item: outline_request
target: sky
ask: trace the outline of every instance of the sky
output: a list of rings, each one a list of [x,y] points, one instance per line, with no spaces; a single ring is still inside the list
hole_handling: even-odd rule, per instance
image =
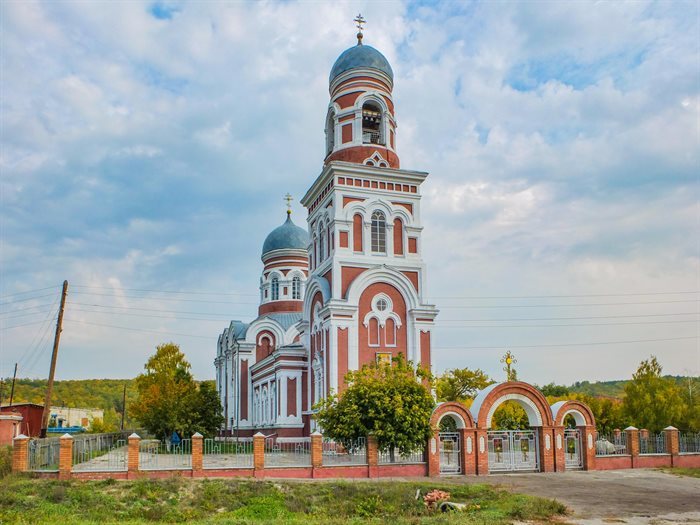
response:
[[[480,368],[499,380],[506,378],[500,358],[510,348],[520,379],[538,384],[630,378],[640,361],[656,354],[667,373],[700,375],[700,5],[696,2],[234,2],[45,2],[4,0],[0,6],[0,376],[10,376],[17,361],[19,377],[47,377],[60,287],[65,278],[70,283],[56,379],[135,377],[159,343],[173,341],[182,347],[198,379],[213,379],[216,339],[231,319],[251,320],[256,314],[261,247],[266,235],[285,220],[285,192],[295,196],[293,220],[304,226],[306,214],[297,203],[322,169],[329,72],[338,54],[356,43],[353,19],[360,11],[367,21],[364,42],[384,53],[394,69],[398,152],[404,168],[431,172],[422,188],[423,254],[428,270],[427,299],[440,309],[433,341],[435,371],[459,367]]]

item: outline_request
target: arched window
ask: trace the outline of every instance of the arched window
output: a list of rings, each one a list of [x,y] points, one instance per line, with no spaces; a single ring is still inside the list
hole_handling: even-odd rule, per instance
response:
[[[362,111],[362,131],[363,143],[380,144],[384,144],[384,139],[382,135],[382,112],[380,107],[375,103],[370,101],[363,104]]]
[[[300,300],[301,298],[301,280],[299,276],[293,278],[292,283],[292,299],[295,300]]]
[[[279,298],[279,281],[278,277],[273,277],[272,281],[271,282],[271,300],[275,301],[280,299]]]
[[[353,218],[353,250],[356,252],[363,252],[363,217],[359,214],[355,214]]]
[[[396,346],[396,324],[393,319],[390,318],[386,320],[385,329],[385,334],[386,346]]]
[[[393,235],[394,241],[394,255],[404,255],[403,242],[403,224],[400,218],[396,218],[394,221]]]
[[[335,114],[331,111],[328,116],[326,126],[326,155],[330,154],[334,150],[335,136]]]
[[[386,253],[386,219],[384,214],[380,211],[376,211],[372,214],[371,221],[371,251],[377,253]]]
[[[369,346],[380,346],[380,332],[379,322],[376,317],[372,317],[369,321],[368,331],[369,341]]]

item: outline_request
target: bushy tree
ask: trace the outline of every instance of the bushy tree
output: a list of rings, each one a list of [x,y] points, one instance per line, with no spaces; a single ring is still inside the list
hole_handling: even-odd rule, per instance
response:
[[[657,432],[669,425],[680,426],[684,416],[685,408],[679,387],[673,379],[661,376],[662,368],[655,356],[641,362],[631,381],[625,385],[625,395],[622,406],[624,415],[630,423],[640,428],[644,428]]]
[[[197,431],[205,435],[211,435],[219,429],[223,421],[220,402],[212,385],[206,382],[199,387],[191,375],[189,363],[177,345],[173,343],[158,345],[155,355],[150,357],[145,366],[146,372],[136,378],[138,397],[136,401],[129,409],[147,431],[160,438],[168,439],[174,430],[184,437],[188,437]]]
[[[473,399],[480,390],[494,383],[494,382],[486,373],[479,369],[472,370],[468,368],[466,368],[448,370],[436,380],[436,393],[439,401],[452,401],[463,402],[469,399]]]
[[[553,382],[538,388],[542,393],[546,397],[562,397],[570,395],[570,389],[563,385],[557,385]]]
[[[525,411],[517,402],[509,400],[502,403],[495,411],[492,418],[491,428],[496,429],[518,430],[527,429],[530,427],[528,416]]]
[[[318,410],[315,417],[323,430],[324,435],[338,441],[347,442],[373,434],[376,438],[380,449],[397,450],[403,455],[423,447],[432,434],[430,420],[435,404],[425,380],[430,376],[427,371],[416,367],[399,356],[389,364],[378,364],[364,365],[361,370],[348,372],[345,379],[348,387],[340,396],[332,394],[315,406]]]

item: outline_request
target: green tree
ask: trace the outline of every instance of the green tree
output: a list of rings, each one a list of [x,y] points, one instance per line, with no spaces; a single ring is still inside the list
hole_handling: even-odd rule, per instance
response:
[[[569,396],[570,392],[569,388],[563,385],[557,385],[553,382],[538,388],[542,393],[546,397],[560,397]]]
[[[373,434],[376,438],[380,449],[392,451],[397,448],[401,454],[407,454],[424,446],[432,434],[430,419],[435,404],[427,385],[429,373],[421,368],[415,368],[412,362],[407,362],[400,356],[388,364],[379,364],[364,365],[361,370],[348,372],[345,379],[348,387],[340,396],[332,394],[315,406],[318,410],[315,417],[326,436],[339,441],[347,442]]]
[[[187,401],[189,418],[185,421],[184,430],[188,436],[197,432],[205,436],[211,436],[216,434],[220,429],[224,421],[220,399],[214,381],[204,381],[199,384],[199,388],[193,391],[188,397]]]
[[[491,428],[496,429],[519,430],[528,429],[530,426],[528,417],[524,409],[515,401],[509,400],[502,403],[493,414]]]
[[[131,405],[131,411],[138,421],[151,433],[159,438],[168,439],[174,430],[184,434],[186,423],[193,417],[188,412],[193,403],[192,397],[196,387],[190,371],[190,365],[177,345],[172,343],[158,345],[154,355],[149,358],[144,368],[146,372],[138,376],[136,380],[138,395],[136,402]]]
[[[495,382],[481,369],[472,370],[467,368],[456,369],[448,370],[436,380],[436,393],[439,401],[454,401],[463,402],[469,399],[473,399],[479,391]]]
[[[649,360],[642,361],[633,376],[632,381],[626,384],[624,389],[625,395],[622,406],[624,415],[629,422],[640,428],[644,428],[657,432],[669,425],[680,426],[684,416],[685,408],[680,389],[675,380],[671,378],[661,376],[662,368],[655,356],[651,356]]]

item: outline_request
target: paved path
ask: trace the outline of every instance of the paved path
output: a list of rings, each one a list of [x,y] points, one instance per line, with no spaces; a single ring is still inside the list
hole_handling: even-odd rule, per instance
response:
[[[700,523],[700,478],[682,477],[651,469],[635,469],[630,470],[555,473],[493,475],[486,477],[456,477],[449,480],[471,483],[486,482],[503,486],[517,492],[557,499],[574,511],[568,522],[590,525],[604,523],[650,524],[683,523]]]

